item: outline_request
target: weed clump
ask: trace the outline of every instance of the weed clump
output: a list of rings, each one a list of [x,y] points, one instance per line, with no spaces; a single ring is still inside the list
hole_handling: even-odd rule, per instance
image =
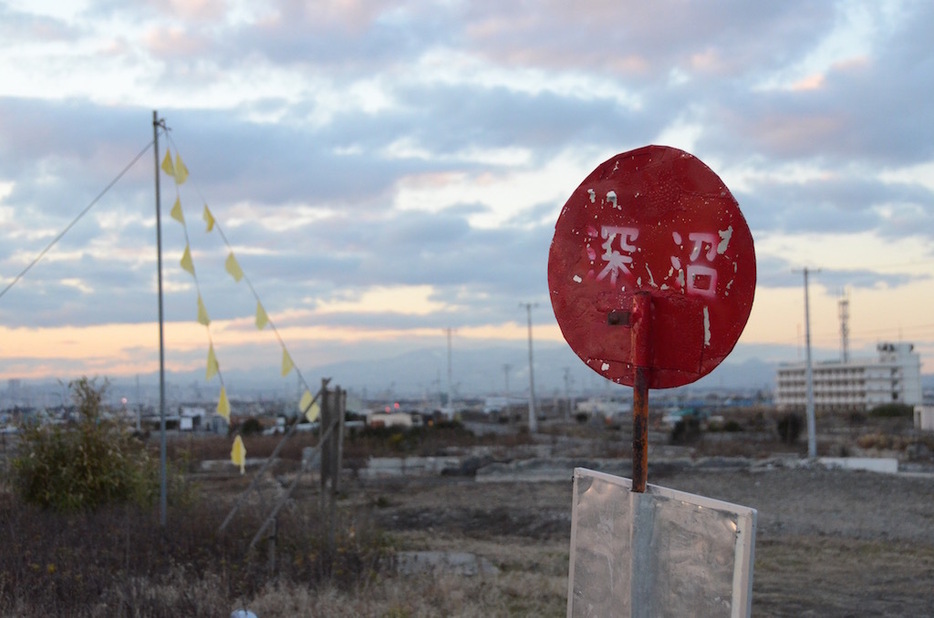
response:
[[[152,505],[159,492],[158,464],[140,441],[133,436],[125,423],[104,414],[102,403],[107,384],[99,385],[85,377],[70,383],[69,387],[77,410],[77,419],[67,424],[31,422],[23,426],[17,455],[13,461],[13,487],[24,502],[59,511],[79,511],[94,510],[109,504],[133,503],[142,506]]]
[[[912,419],[914,407],[909,405],[897,403],[890,403],[877,406],[871,409],[868,413],[870,417],[877,418],[903,418]]]
[[[777,432],[782,442],[791,446],[796,443],[802,431],[804,423],[802,419],[799,415],[792,413],[788,413],[780,418],[777,423]]]
[[[677,445],[682,445],[696,442],[702,437],[702,428],[700,419],[697,415],[689,414],[680,419],[674,424],[669,437],[670,444]]]

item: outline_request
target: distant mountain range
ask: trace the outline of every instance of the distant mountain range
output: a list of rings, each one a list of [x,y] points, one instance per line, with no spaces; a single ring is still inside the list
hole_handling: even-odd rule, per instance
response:
[[[357,360],[323,365],[303,370],[302,375],[314,391],[322,378],[331,378],[330,386],[338,386],[361,398],[387,401],[404,398],[437,401],[449,393],[447,348],[425,348],[375,360]],[[527,399],[529,391],[529,357],[526,345],[504,345],[494,347],[457,347],[451,351],[450,390],[455,399],[507,395]],[[565,345],[542,343],[534,347],[534,381],[536,398],[606,396],[622,393],[627,388],[607,381],[589,368]],[[691,392],[720,391],[753,393],[773,391],[778,361],[761,361],[762,356],[796,361],[795,350],[768,346],[738,346],[732,355],[711,373],[695,383],[675,390]],[[224,378],[229,397],[266,400],[299,398],[299,385],[294,373],[283,379],[276,368],[251,371],[225,371]],[[203,369],[191,372],[167,374],[167,401],[171,404],[213,400],[217,395],[217,384],[205,382]],[[151,374],[133,378],[110,379],[109,398],[113,406],[125,397],[130,406],[140,401],[151,405],[158,400],[158,376]],[[5,404],[57,405],[68,398],[61,384],[52,380],[47,383],[23,383],[17,393],[5,392]],[[934,375],[924,375],[921,386],[928,392],[934,391]]]
[[[425,348],[377,360],[356,360],[318,366],[304,372],[305,380],[331,378],[331,383],[366,398],[433,398],[448,392],[448,354],[446,348]],[[491,347],[457,347],[451,351],[450,388],[455,398],[506,394],[527,398],[529,390],[529,354],[526,346],[517,344]],[[577,397],[611,393],[615,389],[627,388],[609,382],[585,365],[566,344],[542,343],[533,347],[535,393],[537,397],[572,396]],[[779,361],[765,361],[760,357],[783,358],[782,362],[798,361],[794,347],[786,349],[778,346],[740,346],[708,375],[683,389],[700,391],[717,390],[755,392],[773,390]],[[258,385],[256,373],[244,373],[238,376],[225,375],[226,380]],[[934,389],[934,375],[921,376],[924,389]],[[815,351],[815,361],[832,358],[833,351]],[[282,378],[275,374],[274,378],[282,385]]]
[[[412,396],[448,392],[447,351],[440,349],[426,349],[411,352],[383,360],[348,362],[319,367],[315,370],[348,390],[360,392],[365,391],[371,396],[381,392]],[[496,347],[471,350],[459,350],[452,353],[451,372],[452,391],[456,397],[496,394],[527,396],[529,391],[528,350],[520,347]],[[568,391],[575,396],[600,393],[615,388],[625,388],[608,382],[588,367],[566,346],[540,346],[533,349],[535,390],[538,397],[565,396]],[[694,385],[698,388],[772,390],[777,364],[751,359],[738,362],[727,361]]]

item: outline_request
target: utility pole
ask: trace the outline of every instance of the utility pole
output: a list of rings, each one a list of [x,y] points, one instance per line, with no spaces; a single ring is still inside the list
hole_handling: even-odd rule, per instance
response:
[[[571,381],[570,372],[570,368],[566,367],[564,369],[564,376],[565,394],[567,403],[567,407],[565,416],[565,420],[570,422],[573,410],[573,404],[570,392],[570,385]]]
[[[513,420],[513,414],[511,408],[509,381],[509,373],[511,366],[509,363],[503,365],[504,377],[504,396],[505,402],[504,406],[506,414],[507,423],[512,424]]]
[[[813,459],[817,457],[816,438],[816,431],[812,361],[809,310],[809,300],[808,281],[809,273],[819,274],[820,270],[809,270],[806,266],[803,270],[805,307],[805,346],[806,364],[805,369],[806,391],[806,416],[808,432],[808,458]]]
[[[841,343],[842,361],[845,365],[849,360],[849,299],[844,293],[839,301],[839,312],[841,335]]]
[[[159,121],[157,110],[153,110],[154,149],[155,159],[155,193],[157,248],[158,292],[159,346],[159,389],[160,435],[160,525],[164,528],[167,522],[167,459],[165,403],[164,330],[162,255],[160,191],[160,169],[158,135],[160,127],[166,129],[164,120]]]
[[[137,432],[141,432],[141,422],[142,406],[140,386],[139,374],[136,374],[136,409],[137,413],[136,420],[136,428]]]
[[[529,433],[537,433],[537,426],[536,405],[534,383],[533,344],[531,314],[531,309],[537,306],[537,303],[520,303],[520,307],[524,307],[527,312],[528,334],[529,368]]]
[[[453,407],[452,400],[452,386],[453,382],[452,375],[452,334],[455,329],[449,327],[444,329],[447,339],[447,404],[449,407]]]

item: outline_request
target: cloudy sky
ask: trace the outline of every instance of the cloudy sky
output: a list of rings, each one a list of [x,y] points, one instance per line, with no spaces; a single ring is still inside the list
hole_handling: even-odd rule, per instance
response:
[[[733,356],[796,361],[804,338],[803,268],[821,269],[811,277],[812,338],[819,358],[839,354],[838,300],[849,296],[851,350],[870,354],[881,339],[915,342],[927,373],[934,373],[934,104],[934,4],[926,2],[554,1],[233,0],[87,1],[9,0],[0,3],[0,291],[0,378],[124,376],[158,369],[157,293],[153,110],[168,128],[158,147],[181,155],[190,175],[180,188],[161,174],[167,366],[178,370],[202,367],[211,340],[222,368],[280,367],[279,337],[306,376],[324,363],[444,346],[449,328],[458,347],[526,342],[527,302],[540,345],[564,345],[549,302],[546,267],[555,221],[569,195],[595,167],[615,154],[648,144],[670,145],[691,152],[717,172],[737,198],[755,240],[759,278],[751,318]],[[237,284],[223,268],[231,249],[248,279]],[[258,331],[253,323],[258,296],[276,328]],[[209,330],[197,322],[198,292],[211,319]],[[208,233],[201,214],[206,203],[220,226]],[[187,243],[197,279],[179,266]],[[15,279],[67,228],[67,232],[20,280]],[[168,216],[177,194],[186,226]]]

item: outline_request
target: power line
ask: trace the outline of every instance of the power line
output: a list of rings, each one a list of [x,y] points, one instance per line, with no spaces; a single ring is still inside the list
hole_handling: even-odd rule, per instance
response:
[[[154,140],[148,143],[130,162],[66,227],[63,231],[58,234],[35,258],[0,292],[0,299],[31,270],[48,252],[53,246],[59,242],[70,229],[94,207],[97,203],[133,166],[152,147]]]

